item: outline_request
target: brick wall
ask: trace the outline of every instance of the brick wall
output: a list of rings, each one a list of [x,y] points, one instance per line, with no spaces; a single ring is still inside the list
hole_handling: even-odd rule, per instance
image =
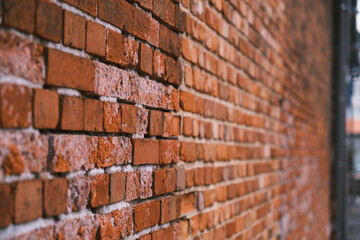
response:
[[[327,1],[184,0],[0,0],[0,239],[142,239],[328,239],[330,231],[329,212],[329,143],[331,91],[331,10]]]

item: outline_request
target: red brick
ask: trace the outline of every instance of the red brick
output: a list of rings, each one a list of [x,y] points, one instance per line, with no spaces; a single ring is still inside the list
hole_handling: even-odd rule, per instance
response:
[[[42,216],[42,191],[43,187],[42,185],[42,181],[38,180],[32,180],[28,181],[25,181],[17,183],[14,194],[14,222],[18,224],[21,223],[33,220]]]
[[[195,95],[191,93],[182,91],[180,93],[180,107],[185,111],[193,112],[194,113],[196,112]]]
[[[160,28],[160,42],[159,44],[160,48],[169,53],[175,56],[175,57],[179,57],[180,55],[180,39],[179,35],[174,32],[163,25],[161,25]],[[167,0],[169,1],[171,0]]]
[[[4,7],[3,16],[3,24],[9,26],[14,27],[27,32],[33,32],[35,27],[35,20],[36,4],[36,0],[3,0]]]
[[[125,181],[126,174],[122,172],[118,172],[110,175],[110,203],[113,203],[118,202],[123,200],[125,196]]]
[[[155,76],[161,78],[164,76],[165,72],[165,55],[157,51],[154,51],[153,54],[153,71]]]
[[[179,150],[178,141],[176,140],[160,140],[160,144],[159,148],[160,154],[160,164],[166,164],[175,163],[179,161]]]
[[[123,137],[98,137],[98,147],[96,151],[92,152],[90,157],[90,161],[95,162],[97,167],[108,167],[112,166],[126,163],[130,163],[131,159],[131,148],[130,139]]]
[[[193,132],[193,119],[190,117],[183,117],[183,135],[187,136],[191,136]]]
[[[169,24],[169,25],[174,26],[175,24],[175,16],[176,18],[175,9],[175,4],[170,0],[153,0],[153,13],[157,16],[162,20]]]
[[[160,219],[160,201],[158,200],[154,200],[139,204],[134,207],[134,230],[135,232],[139,232],[144,229],[155,225],[159,223]]]
[[[134,16],[133,22],[133,26],[132,33],[136,36],[140,38],[157,47],[159,46],[159,22],[154,19],[141,10],[134,8],[133,11],[133,18]]]
[[[83,105],[84,105],[83,99],[75,97],[64,96],[62,100],[61,121],[61,129],[66,130],[83,130],[84,109]]]
[[[99,1],[98,4],[98,17],[120,28],[129,32],[132,32],[134,27],[133,28],[134,23],[133,8],[130,4],[124,1],[114,0],[111,0],[107,1]]]
[[[176,173],[175,169],[160,169],[154,171],[154,194],[157,195],[175,191],[176,183]]]
[[[153,195],[152,190],[152,183],[153,181],[152,176],[152,172],[150,171],[141,171],[140,174],[140,198],[145,199],[150,197]]]
[[[166,169],[160,169],[158,170],[154,170],[154,195],[158,195],[166,193],[166,182],[165,184],[166,176]]]
[[[153,53],[152,49],[145,45],[146,44],[141,43],[140,48],[140,70],[150,75],[152,75],[152,70],[153,68],[152,63],[153,57]]]
[[[159,136],[162,135],[162,125],[163,127],[162,119],[163,121],[162,112],[160,111],[154,110],[150,110],[149,119],[148,129],[148,133],[151,135]]]
[[[175,117],[170,113],[164,112],[163,115],[163,121],[162,119],[163,125],[163,136],[165,137],[178,136],[180,133],[180,119],[179,117]]]
[[[62,9],[58,6],[54,4],[47,0],[41,0],[37,3],[36,18],[36,27],[35,29],[37,34],[45,38],[56,42],[60,42],[62,35],[62,28],[63,18]]]
[[[174,220],[180,217],[181,211],[181,197],[177,196],[175,196],[173,197],[161,199],[161,218],[160,223],[163,224]]]
[[[97,0],[61,0],[70,4],[75,6],[75,7],[79,8],[84,11],[94,16],[96,16],[96,14]]]
[[[186,213],[191,212],[195,210],[195,194],[192,192],[181,196],[181,215],[185,214]]]
[[[93,228],[94,238],[103,239],[121,239],[131,234],[133,218],[133,212],[131,207],[127,207],[119,210],[115,210],[107,214],[103,215],[98,215],[97,219],[99,220],[99,230],[96,234],[96,238],[95,235],[96,227]]]
[[[66,212],[67,210],[67,199],[68,183],[66,178],[54,178],[56,179],[46,180],[44,182],[44,212],[45,216],[53,216],[61,214]]]
[[[180,62],[181,61],[176,61],[172,58],[167,56],[165,58],[165,65],[164,80],[172,84],[176,85],[180,85],[182,80],[183,73],[182,72],[182,66]]]
[[[25,38],[19,36],[12,33],[1,30],[0,33],[0,59],[1,63],[0,68],[0,72],[5,75],[11,75],[15,76],[31,81],[31,82],[43,84],[44,82],[43,69],[44,71],[43,50],[43,46]]]
[[[134,151],[133,149],[133,165],[152,164],[158,164],[159,162],[159,141],[157,140],[145,139],[132,139]]]
[[[0,115],[1,123],[0,125],[5,128],[23,128],[31,126],[31,118],[32,114],[31,113],[32,105],[31,94],[31,90],[25,86],[9,84],[0,85],[0,100],[1,108]]]
[[[91,176],[90,193],[90,202],[89,202],[91,207],[97,207],[108,204],[109,202],[109,175],[105,174],[101,175]]]
[[[94,91],[94,81],[95,69],[94,64],[91,60],[82,58],[76,56],[61,52],[57,50],[49,49],[48,54],[48,64],[46,84],[52,85],[60,87],[64,87],[73,88],[86,91]]]
[[[34,118],[34,128],[54,129],[57,127],[59,120],[59,96],[56,92],[42,89],[36,89],[34,95],[34,101],[33,105],[34,110],[33,114]]]
[[[188,40],[184,38],[182,38],[181,41],[181,46],[182,54],[184,57],[186,59],[192,62],[193,63],[197,63],[198,53],[198,48],[195,46]]]
[[[72,12],[66,11],[65,10],[64,21],[64,44],[73,47],[81,49],[85,49],[85,19],[78,15],[73,14]]]
[[[149,10],[152,10],[153,4],[153,0],[135,0],[139,5]]]
[[[186,25],[186,14],[177,4],[175,7],[175,12],[176,16],[175,21],[175,27],[178,31],[183,33],[185,31]]]
[[[139,44],[135,41],[129,38],[125,38],[120,34],[114,31],[108,29],[107,32],[106,58],[106,59],[115,63],[125,67],[130,66],[135,67],[138,63],[138,54]]]
[[[106,132],[110,132],[115,133],[119,132],[121,128],[121,114],[120,105],[117,103],[109,102],[105,102],[103,103],[104,109],[104,129]]]
[[[148,235],[144,235],[139,238],[139,240],[152,240],[152,234],[146,234]]]
[[[180,151],[181,160],[185,161],[190,162],[196,161],[197,157],[196,143],[186,142],[181,142],[181,146]]]
[[[86,51],[93,54],[100,56],[105,57],[105,27],[95,22],[89,21],[87,21],[86,34]]]
[[[137,109],[135,105],[123,104],[121,104],[121,119],[122,117],[121,131],[127,133],[134,133],[136,132],[137,114]]]
[[[0,197],[1,195],[0,202],[0,215],[2,216],[0,219],[0,228],[6,227],[6,226],[10,225],[13,214],[13,204],[14,202],[12,189],[10,184],[0,184]]]
[[[140,187],[139,176],[139,172],[126,172],[126,196],[125,200],[128,201],[130,201],[139,198],[139,191]]]
[[[97,100],[89,99],[85,99],[84,104],[84,130],[87,131],[98,132],[102,132],[103,130],[103,102]]]

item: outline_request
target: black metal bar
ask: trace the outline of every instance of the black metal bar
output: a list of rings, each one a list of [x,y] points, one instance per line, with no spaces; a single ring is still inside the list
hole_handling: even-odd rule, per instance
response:
[[[339,44],[336,50],[339,58],[337,61],[338,65],[337,64],[336,87],[336,96],[335,94],[336,102],[336,127],[335,134],[336,156],[336,188],[337,214],[337,227],[336,235],[338,240],[347,240],[347,226],[346,222],[347,208],[347,192],[348,187],[347,178],[346,144],[346,136],[345,127],[346,121],[345,117],[346,105],[346,78],[349,77],[349,64],[351,43],[350,40],[350,19],[349,19],[351,8],[351,2],[347,0],[340,0],[338,5],[339,17],[338,40]]]

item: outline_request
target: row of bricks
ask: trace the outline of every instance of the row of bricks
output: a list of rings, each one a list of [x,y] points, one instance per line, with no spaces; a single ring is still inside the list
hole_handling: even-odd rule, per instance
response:
[[[163,108],[171,110],[178,110],[178,91],[171,85],[165,85],[128,72],[114,66],[109,66],[99,62],[75,56],[67,53],[52,49],[48,49],[44,50],[43,46],[26,39],[22,37],[6,31],[0,31],[0,49],[1,53],[0,58],[3,63],[1,69],[5,76],[16,76],[37,83],[58,87],[72,88],[83,91],[87,94],[111,97],[146,105],[155,108]],[[154,59],[143,58],[147,61],[154,62],[158,69],[156,71],[159,77],[162,77],[168,81],[175,82],[175,78],[181,78],[181,68],[177,62],[166,56],[160,53],[154,52]],[[46,71],[43,57],[45,57],[47,66]],[[32,71],[28,71],[28,66],[32,67]],[[44,80],[43,72],[47,72]]]
[[[260,99],[271,104],[276,106],[279,105],[279,96],[277,95],[286,94],[280,89],[280,84],[276,85],[276,94],[268,90],[268,89],[257,82],[255,82],[244,76],[243,74],[234,72],[227,68],[223,68],[222,72],[227,72],[228,69],[229,76],[232,76],[230,81],[240,87],[243,91],[232,86],[221,82],[217,81],[215,77],[204,73],[197,68],[192,68],[189,66],[185,66],[185,83],[187,86],[196,90],[199,92],[207,94],[235,104],[241,106],[248,108],[252,107],[253,103],[249,102],[239,101],[242,100],[240,96],[244,96],[245,100],[258,102]],[[251,98],[250,99],[250,95],[255,97]]]
[[[64,44],[84,49],[90,53],[105,57],[105,28],[97,23],[91,21],[87,21],[87,26],[85,29],[85,19],[67,12],[64,13],[61,7],[48,1],[44,0],[38,2],[34,0],[29,1],[21,0],[4,0],[3,23],[4,25],[17,28],[24,31],[37,34],[42,37],[52,41],[59,42],[63,40]],[[106,2],[100,1],[95,3],[95,9],[98,9],[98,17],[135,36],[177,57],[180,55],[180,38],[178,34],[139,9],[125,1],[114,0]],[[183,29],[184,15],[178,6],[167,0],[168,5],[160,5],[154,0],[154,14],[158,13],[160,18],[171,21],[171,25],[178,30]],[[172,8],[172,12],[164,12],[162,8]]]
[[[284,156],[286,153],[283,149],[272,147],[254,147],[250,146],[206,144],[190,142],[182,142],[179,144],[177,140],[131,139],[124,137],[103,137],[79,135],[44,135],[34,132],[30,132],[16,133],[12,131],[3,131],[1,134],[0,146],[1,152],[0,156],[1,162],[1,168],[0,175],[19,174],[26,172],[43,172],[48,170],[52,172],[70,172],[84,170],[90,170],[96,167],[108,167],[125,164],[133,163],[134,165],[155,164],[169,164],[178,162],[180,158],[184,162],[194,162],[197,160],[204,160],[205,162],[226,161],[233,159],[255,159],[267,157],[275,158]],[[265,169],[272,169],[277,170],[279,167],[277,161],[272,161],[272,167],[266,165]],[[258,172],[263,170],[255,170]]]
[[[105,102],[93,99],[83,99],[78,97],[62,96],[56,92],[42,89],[34,89],[33,94],[31,89],[25,86],[8,84],[2,84],[0,88],[1,117],[0,126],[4,128],[26,128],[30,126],[33,118],[33,127],[41,129],[57,129],[66,130],[116,133],[120,132],[130,134],[134,133],[168,137],[179,136],[180,117],[174,117],[171,113],[154,110],[149,110],[129,104],[121,104],[114,102]]]
[[[153,172],[154,183],[152,180],[151,172],[119,172],[108,175],[84,176],[79,176],[72,179],[59,178],[48,180],[31,180],[14,183],[10,185],[0,184],[0,191],[3,197],[0,201],[0,205],[4,206],[2,214],[1,227],[7,226],[12,220],[17,224],[33,220],[42,216],[49,217],[81,209],[87,206],[93,208],[125,200],[129,201],[140,198],[143,199],[168,192],[173,192],[175,188],[179,188],[174,177],[168,176],[176,174],[174,169],[160,169]],[[196,207],[201,210],[212,206],[216,201],[221,202],[225,202],[227,198],[230,199],[237,197],[256,191],[258,188],[254,185],[255,181],[253,180],[246,182],[247,187],[245,192],[239,184],[234,184],[196,193],[196,199],[194,192],[179,196],[167,197],[160,200],[154,200],[136,205],[134,208],[135,212],[144,215],[145,219],[135,221],[135,231],[137,232],[154,225],[160,221],[161,224],[174,220],[178,218],[185,213],[194,211]],[[250,209],[268,200],[265,193],[258,193],[256,198],[248,197],[234,203],[234,207],[240,212]],[[163,189],[165,179],[164,175],[166,175],[167,183],[167,189]],[[263,217],[264,213],[257,211],[258,218]],[[161,216],[157,208],[161,203]],[[239,193],[238,194],[230,193],[235,190]],[[227,189],[229,194],[225,194]],[[152,209],[150,213],[147,209]],[[158,218],[153,216],[158,214]]]
[[[203,160],[207,162],[224,161],[228,161],[234,159],[251,159],[272,158],[276,158],[284,156],[286,152],[285,150],[279,147],[272,147],[250,146],[235,145],[215,144],[204,144],[192,142],[180,142],[180,160],[187,162],[194,162],[198,160]]]
[[[182,110],[189,112],[198,114],[208,118],[213,118],[224,121],[228,121],[234,123],[240,124],[244,124],[255,127],[267,127],[266,119],[265,116],[261,116],[253,114],[247,114],[241,109],[234,107],[230,107],[225,105],[220,102],[208,99],[205,99],[190,92],[185,91],[181,91],[180,94],[179,103]],[[254,111],[276,119],[275,123],[280,124],[288,114],[289,113],[281,113],[279,108],[257,100],[247,95],[242,94],[237,96],[235,101],[238,105]],[[267,120],[269,121],[273,119]]]
[[[46,171],[57,172],[68,172],[84,170],[90,170],[94,168],[101,168],[133,163],[134,165],[155,164],[169,164],[178,162],[179,158],[179,146],[177,140],[134,139],[131,140],[126,137],[103,137],[79,135],[41,135],[35,132],[25,132],[21,133],[9,132],[1,132],[2,137],[0,141],[0,166],[1,164],[0,176],[12,174],[20,174],[26,172],[42,172]]]
[[[260,142],[264,143],[264,140],[261,135],[264,132],[257,130],[247,130],[243,128],[233,127],[235,126],[229,126],[225,124],[210,122],[212,121],[204,121],[189,117],[183,117],[183,127],[182,132],[184,136],[188,136],[205,138],[210,139],[217,139],[229,141],[244,142]]]
[[[131,201],[137,199],[145,199],[150,197],[176,191],[175,189],[183,188],[184,184],[177,184],[177,178],[175,169],[159,169],[152,172],[147,172],[143,171],[137,172],[120,172],[109,174],[90,176],[75,177],[74,179],[58,178],[47,180],[32,180],[9,184],[1,184],[0,191],[2,196],[0,205],[3,212],[1,222],[2,227],[7,226],[13,220],[17,224],[33,220],[42,216],[49,217],[58,215],[63,213],[75,211],[83,208],[87,206],[94,208],[113,203],[124,201]],[[166,218],[162,223],[168,222]],[[164,182],[166,178],[166,185]]]

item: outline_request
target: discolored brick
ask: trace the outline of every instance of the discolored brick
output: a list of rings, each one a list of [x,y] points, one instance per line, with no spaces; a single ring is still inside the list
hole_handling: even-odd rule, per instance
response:
[[[0,95],[1,113],[0,111],[1,126],[5,128],[22,128],[29,127],[31,124],[32,112],[31,114],[32,109],[31,90],[27,87],[19,85],[7,84],[0,84]]]
[[[10,225],[13,214],[13,206],[14,200],[13,193],[10,184],[0,184],[0,195],[2,196],[0,199],[0,213],[2,217],[0,219],[0,228],[6,227],[6,226]]]
[[[121,201],[125,198],[125,188],[126,178],[126,174],[122,172],[118,172],[110,175],[110,203],[113,203]]]
[[[134,230],[135,232],[139,232],[144,229],[155,225],[159,223],[160,219],[160,201],[158,200],[153,200],[139,204],[134,207]]]
[[[3,0],[4,7],[3,14],[3,23],[8,26],[14,27],[27,32],[33,32],[35,27],[35,20],[36,4],[36,0]]]
[[[135,105],[123,104],[121,104],[121,116],[122,122],[121,127],[121,131],[127,133],[134,133],[136,132],[137,114],[137,109]]]

